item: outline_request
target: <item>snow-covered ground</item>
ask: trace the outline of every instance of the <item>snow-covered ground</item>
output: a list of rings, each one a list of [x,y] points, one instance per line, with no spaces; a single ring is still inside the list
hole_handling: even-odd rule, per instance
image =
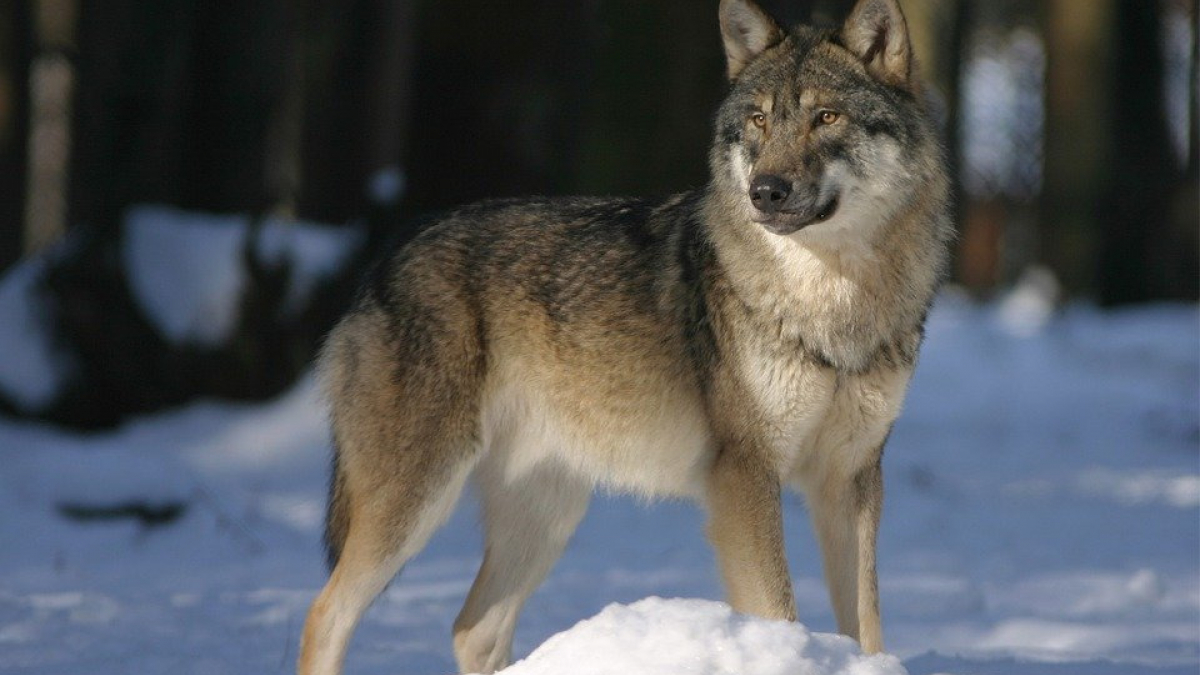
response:
[[[1075,306],[1046,323],[1016,325],[997,307],[976,307],[947,296],[934,311],[920,367],[884,460],[888,489],[879,556],[885,633],[889,649],[900,659],[857,663],[853,648],[829,634],[835,628],[801,499],[786,500],[790,555],[802,627],[751,621],[699,600],[636,602],[648,596],[718,600],[722,594],[696,507],[680,503],[641,504],[619,497],[598,497],[559,566],[526,608],[514,647],[523,658],[553,635],[600,613],[512,670],[516,675],[579,672],[575,665],[657,650],[659,656],[714,664],[707,670],[668,666],[650,672],[763,674],[776,672],[995,675],[1195,675],[1200,664],[1200,318],[1196,307],[1157,307],[1106,313]],[[319,540],[328,457],[325,425],[311,380],[276,401],[257,406],[204,402],[134,421],[109,434],[78,435],[43,426],[0,423],[0,674],[269,673],[292,669],[304,610],[325,579]],[[450,626],[480,560],[474,504],[470,499],[368,613],[351,649],[348,673],[452,673]],[[61,512],[137,501],[188,505],[178,521],[152,528],[122,520],[79,523]],[[723,646],[722,656],[698,651]]]

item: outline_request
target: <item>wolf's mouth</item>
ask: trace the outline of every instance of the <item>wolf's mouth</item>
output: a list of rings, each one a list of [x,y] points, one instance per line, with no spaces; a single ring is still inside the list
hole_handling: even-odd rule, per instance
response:
[[[822,222],[832,217],[837,210],[840,204],[839,196],[835,196],[822,208],[821,208],[811,222]]]
[[[767,229],[773,233],[781,235],[791,234],[810,225],[830,220],[840,206],[840,197],[835,195],[813,213],[812,209],[797,210],[781,210],[760,222]]]

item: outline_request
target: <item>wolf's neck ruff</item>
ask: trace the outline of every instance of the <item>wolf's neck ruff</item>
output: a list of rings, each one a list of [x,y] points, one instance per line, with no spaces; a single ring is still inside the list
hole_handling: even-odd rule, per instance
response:
[[[914,200],[883,223],[873,225],[869,236],[854,237],[852,233],[835,233],[828,236],[818,228],[835,226],[833,222],[788,236],[773,235],[741,215],[743,209],[730,203],[730,194],[713,193],[703,208],[705,227],[714,241],[717,261],[744,305],[754,310],[766,329],[778,333],[783,340],[798,340],[820,360],[840,370],[857,373],[869,368],[899,342],[907,342],[914,332],[919,332],[939,280],[943,264],[946,224],[941,213],[940,186],[934,185],[926,196]]]

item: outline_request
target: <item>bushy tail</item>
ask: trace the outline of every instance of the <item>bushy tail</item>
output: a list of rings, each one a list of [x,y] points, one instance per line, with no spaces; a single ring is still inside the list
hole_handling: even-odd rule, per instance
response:
[[[331,572],[339,561],[346,539],[350,523],[350,507],[345,482],[345,478],[340,468],[338,447],[336,441],[333,456],[324,538],[326,549],[328,567]]]

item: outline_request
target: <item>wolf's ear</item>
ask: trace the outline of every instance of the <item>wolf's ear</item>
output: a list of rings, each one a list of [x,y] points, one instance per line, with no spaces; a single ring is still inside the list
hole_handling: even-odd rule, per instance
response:
[[[896,86],[907,86],[910,80],[912,57],[912,50],[906,23],[902,10],[896,0],[859,0],[842,28],[842,40],[846,47],[860,58],[874,77],[888,84]]]
[[[768,48],[782,41],[784,37],[783,31],[773,19],[752,0],[721,0],[719,11],[721,32],[728,63],[728,75],[731,80],[736,78],[746,65]]]

